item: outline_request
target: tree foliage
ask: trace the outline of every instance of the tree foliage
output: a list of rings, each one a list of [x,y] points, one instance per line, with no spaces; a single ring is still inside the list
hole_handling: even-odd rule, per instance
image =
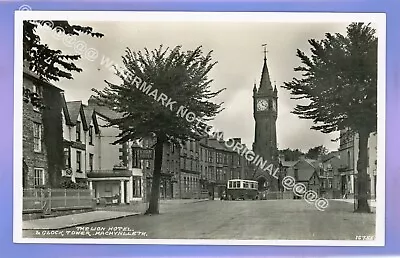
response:
[[[123,71],[117,71],[117,75],[124,81],[120,86],[106,81],[108,86],[102,91],[93,89],[97,94],[96,98],[100,104],[105,105],[122,114],[123,118],[111,120],[109,126],[117,125],[122,131],[116,143],[122,143],[134,139],[140,139],[151,135],[164,136],[170,141],[178,143],[182,140],[192,139],[199,136],[198,125],[176,114],[181,106],[194,113],[196,117],[204,123],[213,119],[222,109],[222,103],[216,104],[210,100],[224,90],[211,91],[210,87],[213,80],[208,79],[208,74],[217,62],[211,62],[211,52],[204,56],[200,47],[192,51],[181,51],[180,45],[169,51],[169,47],[165,49],[160,48],[153,51],[146,49],[144,53],[141,51],[133,52],[128,48],[122,62],[127,69]],[[151,91],[158,89],[157,97],[163,92],[170,99],[177,102],[172,109],[163,105],[153,97],[146,94],[134,86],[131,75],[136,75],[149,84],[153,85]]]
[[[148,213],[158,213],[158,200],[160,173],[161,168],[163,144],[169,142],[177,144],[189,139],[197,138],[208,121],[212,120],[217,114],[223,110],[222,103],[216,104],[211,100],[225,89],[213,91],[210,86],[213,80],[208,78],[209,71],[215,66],[216,62],[212,62],[211,52],[204,54],[200,47],[190,51],[183,51],[179,45],[172,49],[160,47],[151,51],[147,49],[135,52],[128,48],[122,58],[125,69],[116,72],[122,81],[120,85],[107,82],[107,87],[101,91],[93,89],[96,94],[95,98],[101,105],[105,105],[122,114],[122,118],[111,120],[108,126],[117,126],[122,130],[115,143],[123,143],[128,141],[150,137],[156,137],[154,167],[151,197]],[[152,86],[150,93],[146,95],[133,81],[133,75],[137,76],[147,84]],[[196,122],[181,116],[178,112],[182,107],[196,116]],[[164,93],[170,101],[177,101],[172,105],[163,105],[159,98]]]
[[[347,128],[356,130],[367,128],[372,132],[376,130],[377,104],[377,40],[374,29],[362,23],[353,23],[347,27],[347,37],[338,33],[334,34],[327,33],[325,39],[319,41],[314,39],[308,41],[311,46],[311,58],[298,49],[297,54],[303,65],[294,69],[302,73],[303,79],[294,78],[291,82],[286,82],[283,87],[291,91],[294,99],[307,99],[311,102],[307,105],[298,104],[293,112],[302,118],[311,119],[317,124],[323,123],[311,128],[327,133]]]
[[[328,154],[328,150],[322,145],[320,145],[309,149],[305,155],[306,158],[314,159],[318,159],[321,155],[321,157],[327,154]]]
[[[303,155],[304,155],[304,153],[298,149],[293,150],[288,148],[287,149],[281,150],[279,150],[279,153],[284,155],[285,161],[295,161],[299,160],[299,157]]]
[[[367,200],[368,184],[366,178],[368,138],[370,133],[376,131],[377,127],[377,46],[378,40],[375,34],[375,30],[369,24],[359,23],[351,23],[347,28],[347,35],[325,33],[325,38],[321,40],[312,39],[308,41],[311,46],[311,56],[307,56],[304,52],[298,49],[297,54],[303,64],[293,70],[301,72],[302,79],[293,78],[291,82],[285,82],[283,87],[290,91],[293,96],[292,99],[304,99],[309,100],[308,104],[298,104],[292,113],[296,114],[301,118],[314,120],[315,125],[310,128],[326,133],[345,129],[349,129],[359,135],[359,155],[357,167],[358,173],[357,183],[358,193],[358,211],[362,212],[369,211]]]
[[[23,21],[23,60],[29,63],[29,69],[39,75],[41,79],[48,81],[59,81],[60,78],[72,79],[72,72],[82,72],[82,69],[76,66],[74,62],[80,59],[81,55],[77,54],[69,55],[58,49],[51,49],[47,44],[43,43],[37,32],[38,27],[43,27],[49,29],[54,33],[57,33],[61,36],[69,37],[83,35],[100,38],[104,36],[102,33],[94,32],[92,28],[88,26],[72,25],[67,21],[45,21],[38,20],[34,21]]]

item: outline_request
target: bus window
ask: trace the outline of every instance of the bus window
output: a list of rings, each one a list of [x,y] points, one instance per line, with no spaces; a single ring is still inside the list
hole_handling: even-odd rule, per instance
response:
[[[232,188],[232,182],[230,180],[228,183],[228,187],[231,188]]]
[[[243,188],[248,188],[249,187],[247,182],[243,182]]]

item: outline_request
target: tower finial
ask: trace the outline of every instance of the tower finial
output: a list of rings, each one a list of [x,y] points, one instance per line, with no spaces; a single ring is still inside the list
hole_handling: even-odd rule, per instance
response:
[[[256,84],[256,80],[254,80],[254,83],[253,92],[256,92],[257,90]]]
[[[277,92],[276,81],[275,79],[274,84],[274,91]]]
[[[264,49],[264,59],[268,58],[267,57],[267,52],[268,54],[267,48],[267,44],[265,43],[266,44],[262,44],[262,46]]]

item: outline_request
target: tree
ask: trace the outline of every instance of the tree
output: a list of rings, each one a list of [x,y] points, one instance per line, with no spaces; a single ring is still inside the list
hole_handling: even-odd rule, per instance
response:
[[[72,79],[72,72],[82,72],[82,69],[76,66],[73,62],[80,59],[82,55],[69,55],[65,54],[60,50],[51,49],[47,44],[42,43],[37,31],[38,26],[49,28],[55,33],[64,34],[65,37],[74,36],[78,36],[84,34],[94,37],[102,38],[104,36],[102,33],[94,32],[92,27],[76,25],[70,25],[68,21],[43,21],[37,20],[35,21],[23,21],[23,60],[29,63],[29,69],[37,74],[42,79],[48,81],[59,81],[60,78]]]
[[[295,161],[299,160],[299,157],[305,154],[298,149],[293,150],[288,148],[287,149],[281,150],[280,149],[279,153],[284,155],[285,161]]]
[[[317,159],[321,156],[327,155],[328,151],[323,145],[321,145],[309,149],[305,156],[307,158],[313,159]]]
[[[93,89],[96,94],[95,98],[101,105],[105,105],[122,114],[123,118],[111,120],[108,126],[116,125],[120,128],[121,132],[114,144],[122,143],[147,137],[156,138],[153,176],[150,203],[146,214],[159,214],[158,204],[163,148],[164,143],[180,144],[186,140],[198,138],[206,123],[214,118],[222,109],[222,103],[217,104],[210,101],[225,89],[213,91],[209,88],[212,81],[207,75],[217,62],[212,62],[211,52],[204,56],[200,46],[193,51],[182,51],[180,45],[171,50],[161,47],[150,52],[147,48],[143,51],[134,52],[127,48],[126,53],[122,58],[125,69],[121,71],[117,69],[116,73],[122,80],[120,86],[106,81],[107,85],[105,89],[101,91]],[[160,100],[163,93],[170,101],[177,102],[169,105]],[[191,111],[200,123],[187,118]],[[181,112],[187,115],[182,116]]]
[[[371,212],[368,204],[367,157],[368,139],[371,132],[375,132],[377,128],[377,40],[374,29],[369,24],[359,23],[351,23],[347,28],[347,32],[345,36],[338,33],[334,34],[327,33],[324,39],[319,41],[312,39],[308,41],[311,46],[311,57],[298,49],[296,54],[301,60],[302,65],[293,70],[303,73],[301,78],[286,82],[283,87],[290,91],[294,99],[309,99],[309,105],[298,104],[292,113],[297,114],[300,118],[313,120],[315,124],[312,129],[327,133],[345,129],[359,134],[359,155],[357,165],[358,176],[357,183],[357,194],[358,204],[355,212]]]

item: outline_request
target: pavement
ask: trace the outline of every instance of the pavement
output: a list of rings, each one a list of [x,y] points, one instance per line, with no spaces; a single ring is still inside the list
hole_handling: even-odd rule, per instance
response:
[[[356,200],[352,199],[334,199],[334,201],[340,201],[348,203],[354,204],[354,201]],[[376,208],[376,200],[369,200],[368,202],[370,207],[372,208]]]
[[[23,221],[23,230],[53,230],[69,228],[90,223],[111,220],[131,216],[143,214],[146,210],[148,206],[148,203],[138,202],[131,205],[108,206],[106,207],[99,207],[94,211],[61,216],[55,217],[30,220]],[[160,200],[160,208],[164,206],[184,204],[206,201],[209,199],[173,199],[171,200]]]
[[[160,214],[149,216],[131,216],[105,221],[90,223],[85,226],[92,228],[128,227],[142,233],[139,235],[93,234],[89,236],[78,236],[78,238],[102,238],[111,239],[120,238],[125,239],[129,238],[160,239],[200,239],[273,240],[356,240],[358,236],[365,236],[369,239],[375,235],[376,213],[365,214],[353,212],[353,204],[341,201],[329,200],[329,205],[325,211],[319,211],[314,205],[301,200],[267,200],[225,201],[215,200],[206,202],[186,203],[175,202],[168,205],[160,205]],[[35,237],[35,230],[24,230],[23,237]],[[77,235],[66,235],[62,238],[77,238]],[[75,227],[66,230],[77,230]],[[51,238],[58,236],[45,236]]]
[[[115,219],[130,216],[137,215],[140,213],[133,212],[107,211],[92,211],[83,213],[67,215],[56,217],[39,219],[33,220],[23,221],[23,230],[52,230],[68,228],[72,227],[86,224],[96,222]]]

